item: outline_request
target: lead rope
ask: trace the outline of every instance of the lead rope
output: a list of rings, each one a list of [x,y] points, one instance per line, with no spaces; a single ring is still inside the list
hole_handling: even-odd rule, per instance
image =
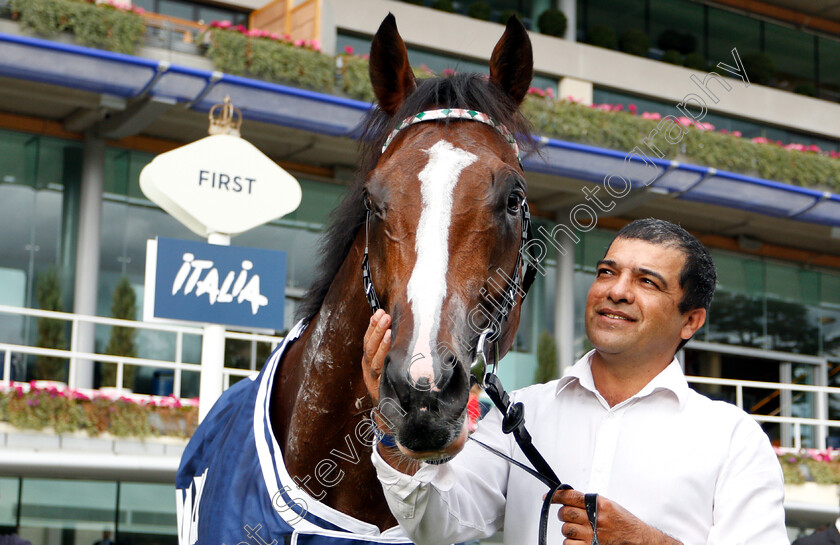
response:
[[[504,459],[535,477],[548,486],[550,490],[544,498],[540,514],[538,545],[546,545],[549,510],[553,497],[558,490],[572,489],[570,485],[562,483],[548,463],[533,444],[531,436],[525,426],[524,407],[521,402],[511,403],[509,396],[503,387],[499,378],[492,372],[486,372],[484,379],[484,390],[503,416],[502,429],[505,434],[512,434],[523,453],[533,466],[534,470],[478,440],[470,437],[470,439],[490,452]],[[593,545],[598,543],[593,540]]]

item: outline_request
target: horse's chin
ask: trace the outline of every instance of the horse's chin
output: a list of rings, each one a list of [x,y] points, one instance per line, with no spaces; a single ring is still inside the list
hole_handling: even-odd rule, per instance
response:
[[[436,465],[448,462],[463,450],[469,435],[468,418],[465,417],[459,435],[451,442],[443,448],[438,450],[417,452],[408,448],[398,442],[397,446],[402,454],[413,459]]]

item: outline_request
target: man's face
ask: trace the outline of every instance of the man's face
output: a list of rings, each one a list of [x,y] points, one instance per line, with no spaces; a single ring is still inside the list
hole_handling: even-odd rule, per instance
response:
[[[705,318],[705,311],[699,310],[681,314],[678,307],[684,293],[678,281],[685,262],[685,254],[678,248],[648,243],[644,240],[619,238],[613,241],[604,259],[598,263],[596,277],[588,293],[585,322],[586,332],[594,347],[604,356],[619,356],[634,359],[671,359],[681,338],[689,338],[702,324]],[[702,312],[702,318],[695,315]]]

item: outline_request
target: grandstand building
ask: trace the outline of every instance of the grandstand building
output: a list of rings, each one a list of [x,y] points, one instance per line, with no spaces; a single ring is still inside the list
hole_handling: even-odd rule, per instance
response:
[[[370,107],[364,55],[383,16],[393,12],[417,72],[486,71],[490,51],[503,29],[495,20],[515,9],[531,30],[536,72],[527,110],[539,139],[539,151],[524,157],[534,224],[550,251],[525,307],[514,350],[501,364],[500,377],[509,390],[533,384],[548,334],[555,340],[560,370],[588,350],[581,314],[595,265],[615,231],[634,219],[653,216],[680,223],[708,246],[718,266],[719,287],[706,325],[679,355],[692,387],[709,396],[736,404],[755,417],[788,461],[786,513],[792,539],[836,519],[840,472],[799,453],[840,448],[840,7],[824,0],[500,0],[452,2],[455,12],[439,10],[448,2],[380,0],[135,0],[124,9],[69,0],[40,0],[39,5],[83,4],[88,22],[112,12],[131,17],[117,34],[73,27],[72,20],[27,13],[27,2],[0,1],[0,361],[5,391],[66,386],[85,394],[134,392],[130,399],[190,405],[198,393],[203,331],[197,324],[142,323],[147,240],[157,237],[201,240],[142,194],[138,174],[155,156],[206,136],[208,111],[227,96],[243,113],[242,136],[299,179],[304,196],[296,212],[233,238],[232,244],[287,252],[285,330],[227,332],[225,385],[255,372],[280,336],[293,325],[294,310],[317,266],[317,240],[355,173],[357,126]],[[140,440],[115,431],[94,436],[24,425],[0,402],[0,534],[14,532],[38,545],[90,544],[108,534],[118,543],[177,543],[173,478],[191,424],[151,423],[162,435]],[[136,330],[135,351],[113,349],[116,326]],[[539,17],[548,9],[562,10],[568,25],[558,27]],[[137,303],[127,302],[125,278]]]

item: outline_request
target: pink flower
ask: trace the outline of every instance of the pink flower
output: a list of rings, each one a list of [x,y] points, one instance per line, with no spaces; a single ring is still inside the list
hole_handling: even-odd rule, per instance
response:
[[[370,54],[366,53],[361,56],[362,59],[367,60],[369,59],[369,55]]]
[[[644,119],[657,120],[661,119],[661,115],[657,112],[643,112],[642,114],[642,118]]]
[[[713,131],[715,128],[716,127],[712,124],[707,122],[701,124],[704,130]]]
[[[291,36],[289,34],[285,34],[283,37],[284,40],[290,42],[291,42]]]
[[[552,99],[556,98],[555,97],[555,94],[553,89],[551,87],[547,87],[545,90],[545,92],[546,96]]]
[[[248,30],[242,25],[240,24],[233,27],[231,29],[239,32],[243,34],[247,34]]]
[[[140,15],[141,15],[145,14],[146,10],[144,8],[137,6],[132,6],[132,11],[137,14]]]
[[[628,110],[632,115],[636,115],[637,113],[637,106],[634,104],[629,104],[628,106]]]
[[[741,137],[742,135],[741,131],[732,131],[732,133],[731,134],[736,137]]]
[[[769,139],[762,137],[758,136],[760,137],[755,137],[751,139],[752,141],[753,142],[761,144],[764,143],[770,143]]]
[[[353,55],[354,53],[354,49],[352,46],[348,45],[344,47],[344,53],[348,55]]]
[[[455,70],[451,68],[445,68],[442,72],[443,76],[451,76],[455,74]]]
[[[309,45],[312,49],[316,51],[320,51],[320,43],[318,40],[314,39],[309,41]]]
[[[677,120],[680,125],[687,126],[685,127],[690,126],[692,122],[691,121],[688,117],[682,116],[677,119]]]
[[[272,40],[278,41],[282,41],[282,36],[281,36],[278,34],[274,33],[270,33],[269,36]]]
[[[300,39],[293,41],[293,45],[297,47],[303,47],[305,44],[305,40],[301,39]]]

